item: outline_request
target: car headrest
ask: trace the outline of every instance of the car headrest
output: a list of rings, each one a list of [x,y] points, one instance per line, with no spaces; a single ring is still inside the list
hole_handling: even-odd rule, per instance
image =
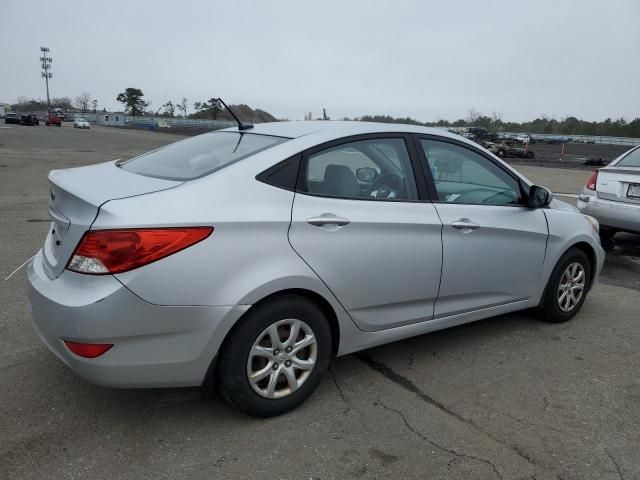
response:
[[[360,190],[360,186],[354,173],[348,166],[331,164],[326,167],[324,175],[324,180],[322,189],[324,194],[337,196],[350,197],[359,196]]]

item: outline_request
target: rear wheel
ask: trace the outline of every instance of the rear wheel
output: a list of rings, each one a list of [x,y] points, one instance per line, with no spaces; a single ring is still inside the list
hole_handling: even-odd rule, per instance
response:
[[[319,383],[322,373],[328,368],[331,352],[331,332],[327,321],[321,309],[308,299],[295,295],[288,295],[268,300],[250,311],[231,332],[221,350],[218,366],[218,378],[221,394],[233,406],[252,416],[265,417],[279,415],[295,408],[311,395]]]
[[[590,262],[586,254],[578,248],[571,248],[561,257],[553,271],[546,288],[541,307],[546,321],[556,323],[567,321],[573,317],[581,309],[590,286],[591,270]]]
[[[505,155],[505,151],[501,149],[497,151],[497,156],[501,158],[503,158]]]
[[[529,150],[526,154],[526,158],[531,159],[535,157],[535,156],[534,152],[530,151]]]

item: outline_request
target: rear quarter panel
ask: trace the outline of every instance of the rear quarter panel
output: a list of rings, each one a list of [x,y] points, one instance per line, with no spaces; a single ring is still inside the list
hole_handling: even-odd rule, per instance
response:
[[[146,301],[160,305],[251,305],[271,294],[286,289],[297,288],[311,290],[327,299],[340,318],[349,318],[341,306],[318,277],[300,258],[290,246],[287,235],[290,224],[293,192],[271,186],[255,180],[255,175],[283,158],[257,155],[251,159],[231,165],[211,175],[172,189],[109,202],[102,206],[92,229],[125,228],[162,226],[209,225],[214,226],[214,233],[202,242],[152,264],[115,276],[129,289]]]

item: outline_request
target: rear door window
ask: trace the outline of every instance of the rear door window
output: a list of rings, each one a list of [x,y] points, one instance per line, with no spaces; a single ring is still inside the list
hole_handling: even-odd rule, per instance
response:
[[[376,138],[355,141],[334,146],[310,155],[307,162],[306,172],[303,172],[302,190],[312,194],[353,199],[382,200],[399,200],[410,201],[417,200],[417,190],[409,155],[404,138]]]
[[[248,133],[226,132],[215,132],[201,135],[169,145],[119,164],[120,168],[129,172],[151,177],[180,181],[190,180],[204,176],[235,162],[284,142],[288,138]]]

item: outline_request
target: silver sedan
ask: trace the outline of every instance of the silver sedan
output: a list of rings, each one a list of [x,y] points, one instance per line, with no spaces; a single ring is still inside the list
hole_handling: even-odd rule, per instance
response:
[[[550,323],[569,320],[580,310],[601,269],[605,257],[599,243],[597,221],[554,199],[547,189],[534,185],[487,150],[458,136],[423,127],[352,122],[281,122],[221,130],[185,140],[132,159],[50,172],[50,214],[52,221],[42,250],[28,266],[30,305],[36,332],[57,357],[88,381],[115,387],[164,387],[216,384],[228,402],[256,417],[280,414],[297,406],[314,391],[332,355],[338,356],[390,342],[534,306]]]
[[[90,123],[86,120],[83,118],[76,118],[74,121],[74,128],[85,129],[90,129]]]
[[[578,204],[579,211],[597,218],[602,227],[600,232],[602,244],[605,249],[613,248],[613,237],[618,232],[640,233],[640,145],[623,154],[606,167],[595,171],[588,180],[583,191],[579,197]]]

